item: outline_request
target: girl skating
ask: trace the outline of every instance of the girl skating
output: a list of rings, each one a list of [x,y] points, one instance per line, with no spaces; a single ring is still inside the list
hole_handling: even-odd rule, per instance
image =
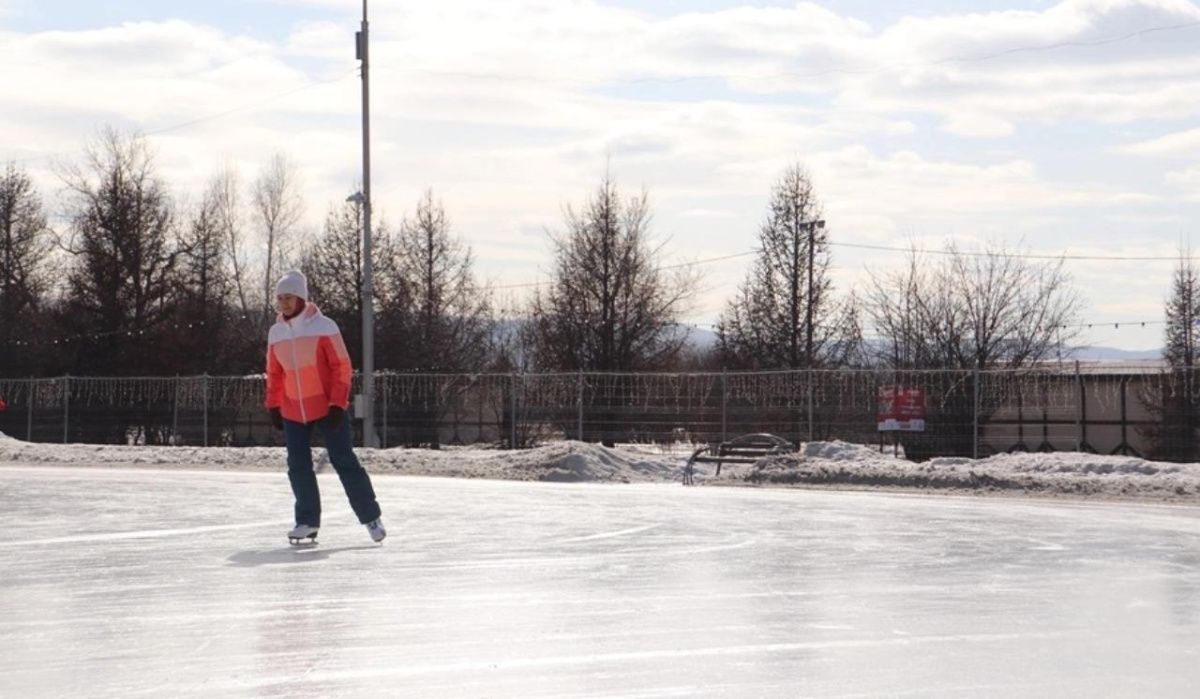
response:
[[[287,451],[288,476],[295,499],[295,526],[287,535],[292,544],[304,542],[315,543],[321,520],[320,496],[312,459],[311,440],[314,429],[321,429],[331,462],[338,475],[357,518],[366,527],[373,541],[381,542],[387,534],[381,520],[381,511],[370,479],[353,452],[350,425],[346,415],[351,387],[352,366],[337,324],[322,314],[317,306],[308,301],[307,281],[303,274],[292,271],[277,282],[277,300],[280,313],[268,336],[266,405],[274,426],[284,431]]]

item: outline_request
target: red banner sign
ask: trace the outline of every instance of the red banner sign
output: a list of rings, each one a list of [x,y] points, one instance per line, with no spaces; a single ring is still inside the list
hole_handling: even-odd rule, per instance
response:
[[[902,386],[888,386],[879,388],[877,417],[878,431],[910,431],[923,432],[925,428],[926,409],[923,391],[917,388],[906,388]]]

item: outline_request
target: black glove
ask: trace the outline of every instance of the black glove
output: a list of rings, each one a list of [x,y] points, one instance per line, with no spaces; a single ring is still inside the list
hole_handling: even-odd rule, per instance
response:
[[[345,417],[345,410],[337,406],[331,406],[326,420],[326,425],[330,431],[337,431],[342,427]]]
[[[280,409],[278,408],[273,408],[269,410],[271,423],[276,430],[283,430],[283,421]]]

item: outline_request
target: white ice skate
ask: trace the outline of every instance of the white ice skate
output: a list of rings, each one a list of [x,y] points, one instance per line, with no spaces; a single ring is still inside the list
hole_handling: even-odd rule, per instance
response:
[[[309,544],[310,545],[316,544],[316,541],[319,528],[304,524],[297,524],[288,534],[289,542],[293,545]]]
[[[368,532],[374,542],[379,543],[386,537],[386,531],[382,522],[381,518],[380,518],[366,524]]]

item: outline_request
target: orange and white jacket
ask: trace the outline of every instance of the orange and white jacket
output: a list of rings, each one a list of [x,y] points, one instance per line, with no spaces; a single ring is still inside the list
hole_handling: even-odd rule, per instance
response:
[[[294,319],[284,320],[281,314],[268,333],[266,408],[280,408],[282,417],[293,422],[310,423],[326,417],[332,405],[347,409],[351,387],[352,366],[347,350],[336,323],[322,314],[315,304],[307,301],[305,307]]]

